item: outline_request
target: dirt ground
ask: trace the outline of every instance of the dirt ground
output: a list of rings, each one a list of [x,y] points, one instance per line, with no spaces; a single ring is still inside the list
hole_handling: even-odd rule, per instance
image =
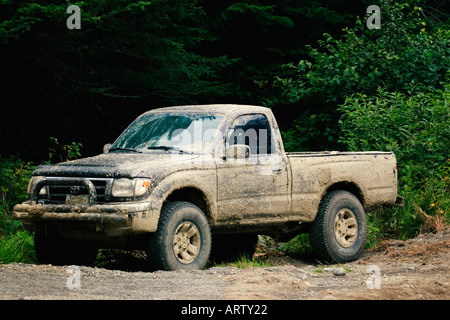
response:
[[[442,233],[422,235],[407,241],[386,241],[374,249],[364,253],[358,261],[346,264],[330,266],[317,264],[314,260],[307,256],[296,259],[286,256],[275,255],[270,258],[276,266],[270,267],[242,269],[231,267],[213,267],[206,270],[186,272],[182,271],[169,272],[163,271],[151,272],[115,270],[89,267],[16,264],[0,265],[0,299],[5,300],[14,299],[75,300],[134,299],[173,300],[305,300],[353,299],[362,300],[450,300],[449,262],[450,258],[450,229],[446,228]]]

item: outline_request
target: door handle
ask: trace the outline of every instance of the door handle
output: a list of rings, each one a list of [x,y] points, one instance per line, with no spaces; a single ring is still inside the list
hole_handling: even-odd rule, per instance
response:
[[[281,173],[282,171],[281,167],[278,165],[276,166],[272,166],[272,173],[277,174]]]

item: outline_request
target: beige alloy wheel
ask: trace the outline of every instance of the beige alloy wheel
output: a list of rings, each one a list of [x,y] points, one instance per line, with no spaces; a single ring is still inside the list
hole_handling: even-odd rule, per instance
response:
[[[179,270],[200,270],[204,268],[208,261],[212,247],[210,226],[206,217],[200,208],[193,204],[185,201],[174,201],[166,203],[162,208],[156,232],[149,237],[147,252],[148,263],[152,270],[164,270],[168,271]]]
[[[344,208],[339,211],[335,218],[334,225],[334,231],[336,239],[339,244],[340,245],[345,248],[351,247],[357,238],[358,228],[357,220],[354,214],[350,209]]]
[[[173,250],[176,257],[178,261],[184,264],[188,264],[195,260],[199,253],[200,248],[201,244],[201,239],[199,231],[193,223],[189,222],[182,222],[177,228],[175,232],[173,244]]]
[[[324,262],[332,264],[341,263],[345,263],[357,260],[360,256],[364,248],[367,235],[367,224],[364,209],[358,198],[353,194],[344,190],[333,190],[326,194],[322,200],[316,217],[311,226],[310,233],[310,243],[318,259]]]

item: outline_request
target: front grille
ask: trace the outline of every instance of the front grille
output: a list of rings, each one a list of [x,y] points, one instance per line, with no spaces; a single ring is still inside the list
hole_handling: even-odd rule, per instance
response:
[[[47,186],[47,196],[42,195],[38,198],[45,199],[51,203],[58,204],[64,204],[68,195],[88,195],[89,193],[87,187],[83,185],[79,185],[63,184],[59,185],[56,181],[56,183]],[[89,178],[96,190],[96,203],[102,203],[107,202],[110,198],[112,182],[112,179],[93,178]],[[58,180],[58,178],[46,178],[53,180]]]

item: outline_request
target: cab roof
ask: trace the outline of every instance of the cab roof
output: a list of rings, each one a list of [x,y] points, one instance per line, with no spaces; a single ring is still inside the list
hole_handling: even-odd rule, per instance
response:
[[[204,105],[194,105],[176,106],[159,108],[153,109],[145,113],[174,112],[184,112],[182,111],[191,112],[198,112],[215,113],[219,113],[228,115],[234,112],[239,111],[239,113],[263,113],[267,112],[268,108],[259,106],[250,105],[228,104],[208,104]]]

